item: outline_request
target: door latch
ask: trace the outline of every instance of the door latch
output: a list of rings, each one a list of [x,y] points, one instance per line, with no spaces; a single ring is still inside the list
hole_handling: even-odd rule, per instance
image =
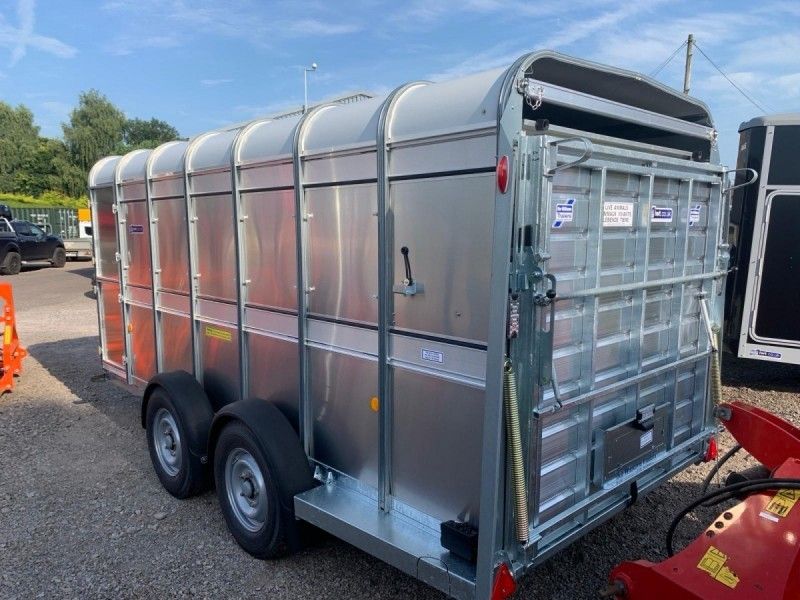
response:
[[[420,283],[414,280],[412,273],[410,261],[410,249],[406,246],[401,247],[401,253],[403,257],[405,273],[405,277],[402,283],[393,286],[393,292],[407,296],[411,296],[425,292],[424,291],[424,286]]]

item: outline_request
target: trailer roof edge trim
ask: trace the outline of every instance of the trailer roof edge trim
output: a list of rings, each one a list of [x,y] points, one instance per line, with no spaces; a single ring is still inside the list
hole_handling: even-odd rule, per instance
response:
[[[758,116],[742,123],[739,128],[739,132],[756,127],[769,126],[800,125],[800,113],[774,113],[776,114]]]

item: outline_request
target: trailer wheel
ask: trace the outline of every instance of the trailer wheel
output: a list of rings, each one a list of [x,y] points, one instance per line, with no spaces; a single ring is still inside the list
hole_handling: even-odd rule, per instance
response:
[[[0,268],[0,274],[7,275],[17,275],[21,269],[21,257],[19,253],[15,252],[8,252]]]
[[[66,261],[66,253],[65,249],[61,247],[57,247],[54,251],[51,261],[53,267],[58,268],[64,268]]]
[[[192,451],[194,433],[198,428],[199,423],[187,421],[199,419],[195,413],[178,410],[174,400],[165,388],[156,385],[148,395],[146,410],[146,428],[149,451],[155,472],[164,488],[173,496],[180,499],[190,497],[208,489],[210,482],[209,470],[198,453]],[[208,416],[205,431],[206,433],[211,420]],[[203,400],[198,398],[194,403],[199,404]]]
[[[214,474],[219,503],[229,529],[239,545],[252,556],[263,559],[283,556],[289,552],[286,520],[281,507],[281,500],[276,477],[275,468],[248,428],[238,421],[231,421],[221,429],[214,453]]]

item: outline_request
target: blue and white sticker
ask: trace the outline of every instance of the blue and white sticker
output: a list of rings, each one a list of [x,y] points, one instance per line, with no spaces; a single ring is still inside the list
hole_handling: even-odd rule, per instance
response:
[[[701,207],[700,205],[696,205],[691,207],[690,206],[688,223],[690,227],[695,225],[700,222]]]
[[[671,223],[673,220],[673,208],[653,206],[651,208],[651,223]]]
[[[780,352],[763,350],[758,348],[750,349],[750,356],[752,356],[769,360],[774,360],[778,361],[782,360],[782,355]]]
[[[130,234],[143,234],[144,232],[144,226],[140,224],[131,224],[128,229]]]
[[[426,349],[421,349],[421,358],[427,361],[439,363],[444,363],[444,357],[442,352]]]
[[[553,228],[559,228],[568,222],[572,222],[574,218],[574,210],[575,198],[570,198],[564,203],[557,203],[555,209],[555,219],[552,225]]]

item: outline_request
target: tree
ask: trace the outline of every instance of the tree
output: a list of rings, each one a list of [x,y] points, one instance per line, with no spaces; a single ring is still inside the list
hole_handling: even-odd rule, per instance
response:
[[[124,127],[123,136],[124,143],[128,151],[141,148],[154,148],[160,144],[178,139],[179,135],[177,129],[164,121],[154,118],[147,120],[135,118],[127,120]]]
[[[78,107],[71,112],[69,124],[62,124],[64,138],[72,164],[87,174],[92,165],[101,158],[119,151],[123,145],[126,116],[103,95],[94,89],[80,94]]]
[[[36,150],[39,138],[39,128],[34,125],[32,112],[27,108],[21,105],[14,108],[4,102],[0,102],[0,192],[12,192],[16,191],[18,177],[23,168],[31,159]]]

